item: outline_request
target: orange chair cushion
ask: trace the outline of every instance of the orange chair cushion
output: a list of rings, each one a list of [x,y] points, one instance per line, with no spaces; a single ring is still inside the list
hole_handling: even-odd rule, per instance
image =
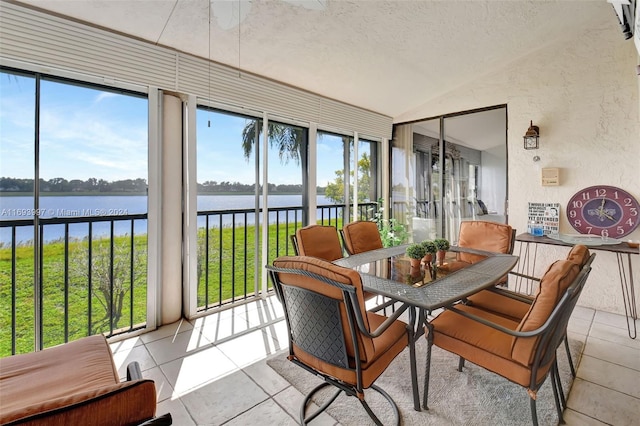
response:
[[[445,311],[432,321],[434,328],[433,343],[441,348],[458,355],[471,362],[525,387],[530,386],[531,376],[531,371],[529,367],[513,360],[511,356],[512,336],[450,311]],[[457,308],[512,330],[518,328],[518,322],[490,312],[470,306],[458,304]],[[539,370],[536,380],[541,382],[550,366],[546,366]]]
[[[574,263],[580,267],[584,266],[590,258],[590,253],[587,247],[583,245],[574,245],[568,254],[566,259]]]
[[[509,225],[499,223],[483,221],[463,221],[460,225],[460,231],[459,235],[458,246],[498,253],[508,253],[512,248],[513,228]],[[459,253],[458,260],[472,264],[482,260],[483,256],[466,253]]]
[[[274,266],[281,268],[299,269],[317,274],[337,282],[354,286],[355,288],[361,312],[366,312],[363,290],[359,273],[355,270],[336,265],[318,258],[303,256],[285,256],[277,259],[273,262]],[[343,293],[339,288],[323,283],[314,278],[296,274],[278,273],[279,281],[285,284],[291,284],[319,293],[336,300],[343,300]],[[371,339],[359,338],[361,360],[366,361],[374,354],[374,346]],[[348,355],[353,357],[355,353],[351,337],[347,335],[346,339]],[[342,307],[341,314],[345,325],[348,321],[346,311]],[[369,328],[367,317],[363,315],[365,326]]]
[[[533,301],[531,297],[529,303],[514,299],[510,297],[488,290],[483,290],[473,295],[468,297],[470,305],[511,319],[515,321],[520,322],[527,313]],[[522,295],[517,294],[520,297],[527,297]]]
[[[551,265],[543,276],[536,296],[528,311],[524,316],[517,328],[518,331],[532,331],[542,326],[546,321],[564,293],[575,279],[579,273],[580,269],[576,264],[568,260],[558,260]],[[534,352],[538,338],[512,337],[512,358],[526,366],[533,362]]]
[[[362,376],[363,388],[369,388],[388,366],[398,354],[400,354],[408,344],[408,337],[406,324],[401,321],[397,320],[382,334],[378,337],[372,339],[374,348],[367,361],[362,363]],[[339,367],[335,365],[327,363],[304,351],[300,348],[294,345],[294,353],[297,358],[304,363],[311,366],[317,370],[350,384],[355,386],[357,383],[356,371]],[[371,312],[366,312],[366,316],[372,331],[381,325],[388,318]],[[355,364],[351,366],[355,369]]]
[[[343,228],[344,241],[347,251],[352,254],[355,254],[382,248],[383,246],[377,226],[374,222],[360,221],[347,224]]]
[[[339,259],[343,257],[342,248],[336,228],[329,226],[312,225],[296,230],[296,236],[298,247],[299,256],[310,256],[320,258],[330,262]]]

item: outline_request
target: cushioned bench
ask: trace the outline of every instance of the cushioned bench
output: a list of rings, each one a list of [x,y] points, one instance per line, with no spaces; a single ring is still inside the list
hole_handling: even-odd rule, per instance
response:
[[[0,424],[57,425],[78,425],[82,424],[107,425],[171,424],[171,417],[154,418],[156,407],[156,393],[154,381],[139,378],[121,382],[106,339],[103,335],[95,335],[41,351],[7,357],[0,360]],[[129,369],[139,375],[139,368],[135,362]]]

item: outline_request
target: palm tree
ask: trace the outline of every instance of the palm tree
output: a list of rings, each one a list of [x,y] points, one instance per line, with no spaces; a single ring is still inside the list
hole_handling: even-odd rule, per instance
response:
[[[301,149],[303,138],[303,130],[298,127],[269,122],[268,127],[268,139],[271,146],[277,145],[280,159],[283,164],[287,164],[289,160],[294,160],[296,164],[300,164],[301,154]],[[242,134],[243,140],[242,144],[245,157],[248,161],[261,130],[262,124],[260,120],[250,120],[243,130]]]

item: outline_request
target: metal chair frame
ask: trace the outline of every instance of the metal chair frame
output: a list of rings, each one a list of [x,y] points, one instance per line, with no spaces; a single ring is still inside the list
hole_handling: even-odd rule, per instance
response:
[[[528,391],[530,398],[530,405],[533,425],[538,425],[536,405],[536,396],[537,392],[544,382],[547,376],[551,377],[555,403],[560,423],[564,423],[562,411],[566,406],[557,368],[556,350],[566,335],[567,324],[591,270],[590,265],[596,254],[592,254],[589,262],[582,268],[572,284],[567,289],[545,323],[537,329],[525,332],[514,331],[472,314],[458,309],[454,305],[446,309],[514,337],[539,337],[531,370],[531,378]],[[434,327],[431,323],[427,323],[429,333],[427,337],[428,341],[428,349],[424,388],[423,406],[427,409],[431,351]],[[540,381],[536,380],[538,369],[542,366],[547,365],[552,362],[550,370]]]
[[[329,407],[342,391],[347,395],[357,397],[367,413],[377,426],[382,424],[365,400],[362,379],[362,365],[357,337],[358,333],[369,338],[379,337],[407,308],[406,306],[396,311],[381,324],[376,330],[371,332],[367,329],[359,306],[355,287],[337,282],[318,274],[298,269],[280,268],[268,265],[267,268],[277,294],[283,305],[289,340],[289,360],[325,381],[306,394],[300,410],[300,421],[303,425],[308,423]],[[306,364],[295,357],[293,350],[293,343],[315,357],[344,369],[356,370],[356,386],[338,380]],[[334,321],[333,329],[326,332],[339,332],[330,347],[322,347],[323,355],[315,354],[313,346],[318,344],[317,326],[324,323],[309,314],[309,310],[293,306],[301,301],[310,304],[317,315],[323,304],[329,312],[327,318]],[[312,278],[338,288],[342,291],[343,300],[337,300],[311,290],[283,283],[278,278],[279,273],[295,274]],[[316,411],[306,417],[307,407],[315,393],[328,386],[334,386],[338,390]],[[347,315],[347,326],[351,336],[351,343],[355,353],[352,358],[347,356],[346,337],[343,332],[343,326],[339,312],[339,304],[344,304]],[[373,383],[369,388],[380,394],[390,403],[397,425],[401,424],[398,407],[389,394]],[[407,324],[407,332],[413,329],[413,324]],[[315,331],[304,325],[313,323]],[[409,335],[409,345],[414,344]]]

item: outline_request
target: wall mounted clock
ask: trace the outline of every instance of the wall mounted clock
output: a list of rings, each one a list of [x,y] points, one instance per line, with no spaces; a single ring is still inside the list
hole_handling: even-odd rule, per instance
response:
[[[640,204],[631,194],[619,188],[611,186],[598,185],[585,188],[574,194],[569,201],[566,209],[569,222],[574,229],[580,233],[598,235],[611,238],[621,238],[633,232],[638,226],[640,222]]]

